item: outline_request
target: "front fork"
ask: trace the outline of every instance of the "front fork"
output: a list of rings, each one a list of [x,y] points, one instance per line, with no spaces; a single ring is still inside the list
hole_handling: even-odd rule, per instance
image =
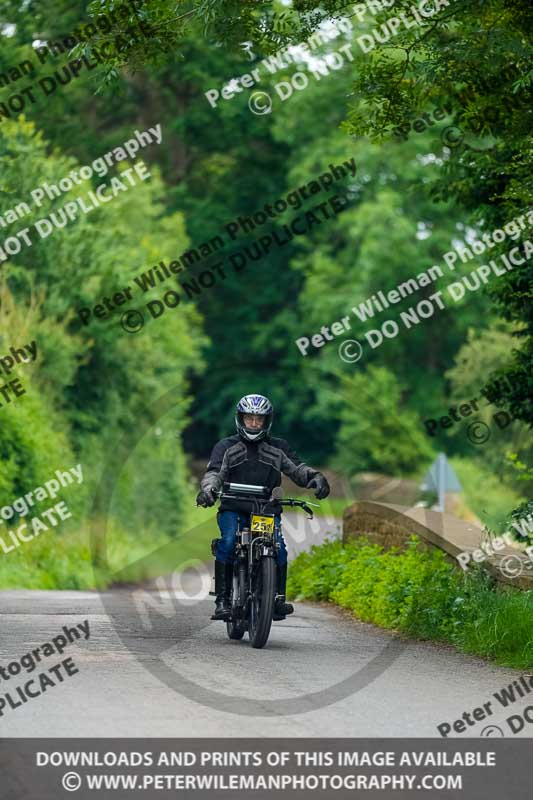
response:
[[[246,609],[246,616],[253,592],[253,579],[255,570],[263,556],[273,557],[277,564],[277,556],[280,545],[278,541],[261,537],[252,538],[249,529],[242,529],[239,543],[236,548],[237,572],[237,606]]]
[[[274,559],[275,564],[277,564],[278,551],[280,546],[276,539],[264,538],[257,538],[250,544],[248,552],[248,600],[251,601],[253,590],[253,581],[254,573],[259,567],[262,557],[270,557]]]

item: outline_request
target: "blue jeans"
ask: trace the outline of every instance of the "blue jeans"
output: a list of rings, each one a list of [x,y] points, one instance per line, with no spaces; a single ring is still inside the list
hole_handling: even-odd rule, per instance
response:
[[[250,515],[232,511],[222,511],[217,514],[217,520],[222,539],[217,543],[216,552],[216,559],[224,563],[233,563],[235,556],[235,544],[236,534],[239,523],[241,527],[249,525]],[[283,565],[287,563],[287,551],[280,527],[280,515],[275,515],[275,540],[280,545],[277,558],[277,563]]]

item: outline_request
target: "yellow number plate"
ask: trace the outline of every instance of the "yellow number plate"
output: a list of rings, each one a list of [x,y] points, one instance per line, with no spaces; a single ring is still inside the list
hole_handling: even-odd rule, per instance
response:
[[[251,531],[253,532],[265,534],[272,534],[274,531],[274,516],[268,516],[252,515],[251,522]]]

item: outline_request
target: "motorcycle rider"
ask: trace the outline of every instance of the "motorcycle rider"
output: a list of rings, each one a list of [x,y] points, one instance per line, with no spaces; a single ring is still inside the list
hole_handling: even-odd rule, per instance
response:
[[[298,486],[315,490],[315,496],[320,500],[328,496],[330,488],[324,475],[303,463],[284,439],[271,437],[270,433],[273,417],[273,407],[268,398],[257,394],[244,395],[237,405],[235,419],[237,434],[222,439],[214,447],[197,498],[197,505],[208,507],[214,505],[217,491],[221,489],[224,482],[230,482],[264,486],[271,490],[281,484],[281,473],[285,474]],[[254,501],[222,500],[217,516],[217,520],[222,538],[217,541],[215,557],[215,612],[211,619],[224,620],[229,618],[230,611],[229,600],[235,553],[235,541],[238,525],[248,524]],[[275,539],[280,544],[277,557],[277,584],[273,619],[277,621],[294,612],[293,606],[285,602],[287,571],[287,551],[280,528],[282,506],[276,501],[271,501],[270,508],[275,517]]]

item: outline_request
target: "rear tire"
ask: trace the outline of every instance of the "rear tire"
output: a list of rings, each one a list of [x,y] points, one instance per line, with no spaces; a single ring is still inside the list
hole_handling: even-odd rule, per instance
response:
[[[240,640],[244,637],[245,629],[232,621],[227,621],[227,631],[228,637],[232,640]]]
[[[253,648],[262,648],[267,642],[271,628],[276,586],[276,566],[273,557],[262,557],[258,566],[253,594],[251,599],[249,621],[249,638]]]
[[[246,627],[242,620],[236,620],[235,617],[236,617],[238,608],[237,603],[234,599],[239,597],[238,574],[234,572],[233,577],[232,588],[229,599],[231,608],[231,619],[226,622],[228,637],[232,640],[241,640],[245,634]]]

